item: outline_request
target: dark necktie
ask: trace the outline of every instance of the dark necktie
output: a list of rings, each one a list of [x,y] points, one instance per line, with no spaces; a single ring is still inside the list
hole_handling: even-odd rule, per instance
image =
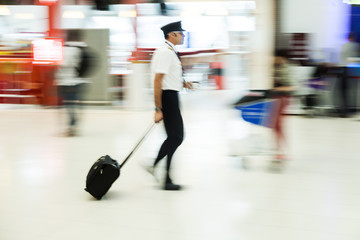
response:
[[[184,68],[181,61],[180,53],[178,52],[176,52],[176,54],[181,63],[182,69],[182,74],[184,74]]]
[[[179,52],[176,52],[176,54],[179,60],[181,61],[180,54]]]

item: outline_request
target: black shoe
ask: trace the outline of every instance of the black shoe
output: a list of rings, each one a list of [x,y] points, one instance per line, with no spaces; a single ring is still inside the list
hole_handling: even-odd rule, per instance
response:
[[[168,183],[164,185],[164,190],[169,190],[176,191],[181,190],[181,186],[176,184],[170,183]]]

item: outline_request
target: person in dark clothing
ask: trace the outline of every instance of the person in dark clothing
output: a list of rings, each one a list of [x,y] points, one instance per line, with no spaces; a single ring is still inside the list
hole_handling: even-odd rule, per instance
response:
[[[348,65],[351,61],[351,59],[350,58],[359,56],[359,49],[360,51],[359,44],[354,40],[356,40],[356,36],[354,33],[350,33],[348,37],[348,42],[344,43],[342,46],[340,56],[340,60],[339,65],[341,69],[341,73],[339,79],[340,82],[339,87],[339,96],[341,100],[340,105],[340,109],[341,117],[348,117],[350,112],[349,95],[349,91],[351,87],[348,75]]]

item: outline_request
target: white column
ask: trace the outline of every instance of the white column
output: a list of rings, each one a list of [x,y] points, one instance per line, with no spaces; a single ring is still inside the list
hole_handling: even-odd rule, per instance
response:
[[[149,77],[149,61],[133,61],[131,64],[132,73],[127,76],[125,83],[125,89],[126,107],[132,110],[141,110],[145,109],[148,105],[146,100],[148,99]]]
[[[250,89],[266,89],[271,87],[272,83],[271,77],[272,75],[272,62],[274,43],[275,32],[275,28],[274,5],[273,0],[256,0],[256,30],[253,34],[251,39],[252,45],[250,50],[251,54],[250,73]]]

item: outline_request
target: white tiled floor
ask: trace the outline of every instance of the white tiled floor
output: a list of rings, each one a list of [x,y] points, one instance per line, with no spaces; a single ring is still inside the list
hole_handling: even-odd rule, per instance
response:
[[[84,190],[86,174],[93,162],[106,153],[121,162],[152,120],[152,111],[131,111],[118,108],[87,108],[82,111],[82,123],[79,137],[61,137],[60,111],[55,109],[29,108],[0,108],[0,240],[80,240],[116,239],[135,240],[151,239],[162,240],[237,240],[241,239],[248,240],[356,240],[360,239],[360,190],[359,163],[360,122],[355,119],[288,117],[286,123],[289,140],[289,160],[281,170],[272,168],[270,155],[263,154],[270,148],[271,135],[268,129],[252,126],[242,121],[238,112],[227,107],[232,95],[225,91],[202,91],[182,96],[183,113],[186,129],[186,139],[175,156],[173,168],[174,178],[185,186],[185,190],[178,192],[167,192],[159,189],[159,184],[142,169],[141,165],[150,164],[155,156],[164,136],[162,126],[157,126],[128,164],[122,170],[121,175],[103,200],[97,202]],[[158,177],[163,172],[160,167]],[[234,156],[241,154],[247,157]]]

